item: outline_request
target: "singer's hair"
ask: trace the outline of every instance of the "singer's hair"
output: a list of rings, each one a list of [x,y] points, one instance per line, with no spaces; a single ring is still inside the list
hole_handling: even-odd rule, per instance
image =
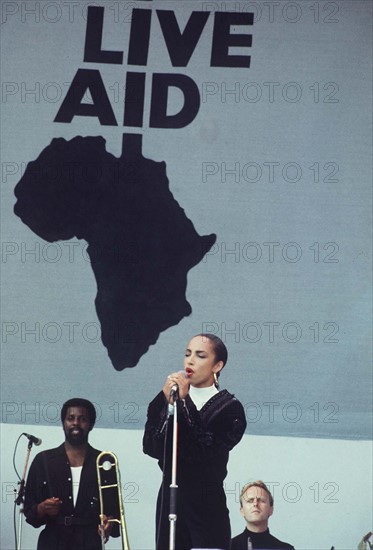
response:
[[[222,361],[224,367],[228,359],[228,351],[225,345],[221,339],[215,335],[207,333],[202,333],[197,335],[203,338],[207,338],[212,344],[215,356],[216,362]],[[220,372],[216,373],[218,378],[220,376]]]
[[[270,506],[272,507],[274,504],[274,500],[272,495],[269,489],[264,482],[260,480],[256,480],[256,481],[245,484],[242,489],[240,495],[240,506],[242,507],[243,503],[242,502],[243,496],[249,488],[253,487],[257,487],[262,489],[267,492],[269,496]]]
[[[61,411],[61,422],[64,423],[66,416],[68,408],[73,407],[80,407],[86,409],[89,418],[90,424],[90,429],[93,429],[96,419],[96,410],[93,404],[89,401],[83,398],[71,398],[63,404]]]

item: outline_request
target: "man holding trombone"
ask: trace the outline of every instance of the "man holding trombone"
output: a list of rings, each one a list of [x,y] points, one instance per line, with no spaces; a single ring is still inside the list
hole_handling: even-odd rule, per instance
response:
[[[101,533],[99,492],[96,465],[96,460],[100,452],[89,445],[88,436],[95,423],[96,417],[95,407],[90,401],[80,398],[73,398],[64,403],[61,412],[61,419],[66,441],[58,447],[37,454],[31,466],[26,485],[24,513],[28,523],[35,527],[45,526],[39,537],[37,550],[101,550],[103,538],[106,542],[110,536],[119,536],[119,527],[108,521],[106,514],[102,522],[104,533]],[[109,517],[117,513],[117,505],[114,499],[108,499],[106,512]]]

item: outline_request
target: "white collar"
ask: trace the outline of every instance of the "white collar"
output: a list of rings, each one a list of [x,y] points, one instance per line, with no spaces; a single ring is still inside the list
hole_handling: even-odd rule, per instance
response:
[[[190,386],[189,394],[197,409],[200,410],[208,400],[219,391],[214,384],[212,386],[199,388],[194,387]]]

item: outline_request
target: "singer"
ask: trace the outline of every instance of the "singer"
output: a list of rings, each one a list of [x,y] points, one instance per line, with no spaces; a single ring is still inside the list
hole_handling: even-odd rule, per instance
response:
[[[176,389],[178,421],[177,510],[176,535],[175,547],[179,550],[189,550],[193,548],[214,548],[230,550],[230,523],[223,483],[226,476],[229,451],[242,439],[246,426],[246,422],[244,410],[240,402],[226,390],[219,391],[218,379],[227,359],[227,350],[223,342],[215,335],[207,334],[199,334],[191,339],[187,346],[184,361],[184,371],[170,374],[167,378],[162,390],[149,405],[143,441],[143,451],[157,460],[163,472],[163,481],[158,496],[156,518],[156,550],[165,550],[169,548],[169,489],[171,474],[172,421],[168,414],[169,406],[173,401]]]
[[[98,484],[96,470],[96,457],[100,452],[89,445],[88,436],[95,423],[96,412],[93,404],[87,400],[79,398],[72,398],[64,404],[61,411],[61,419],[65,436],[65,442],[57,448],[38,453],[34,459],[30,469],[26,484],[24,514],[28,523],[37,528],[45,524],[45,528],[41,533],[38,540],[37,550],[101,550],[102,544],[98,529],[99,519],[99,505]],[[111,523],[105,522],[105,536],[119,536],[119,529]],[[110,510],[110,502],[107,509],[115,515],[117,510]]]

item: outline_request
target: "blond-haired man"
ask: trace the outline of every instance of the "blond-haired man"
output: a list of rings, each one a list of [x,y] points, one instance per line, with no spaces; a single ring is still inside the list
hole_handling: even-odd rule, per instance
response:
[[[294,550],[293,546],[278,539],[270,534],[268,527],[268,521],[273,512],[273,497],[268,488],[263,481],[259,480],[254,482],[246,484],[243,488],[240,495],[240,512],[247,524],[244,532],[232,539],[231,544],[231,550],[254,550],[258,549],[273,550]]]

